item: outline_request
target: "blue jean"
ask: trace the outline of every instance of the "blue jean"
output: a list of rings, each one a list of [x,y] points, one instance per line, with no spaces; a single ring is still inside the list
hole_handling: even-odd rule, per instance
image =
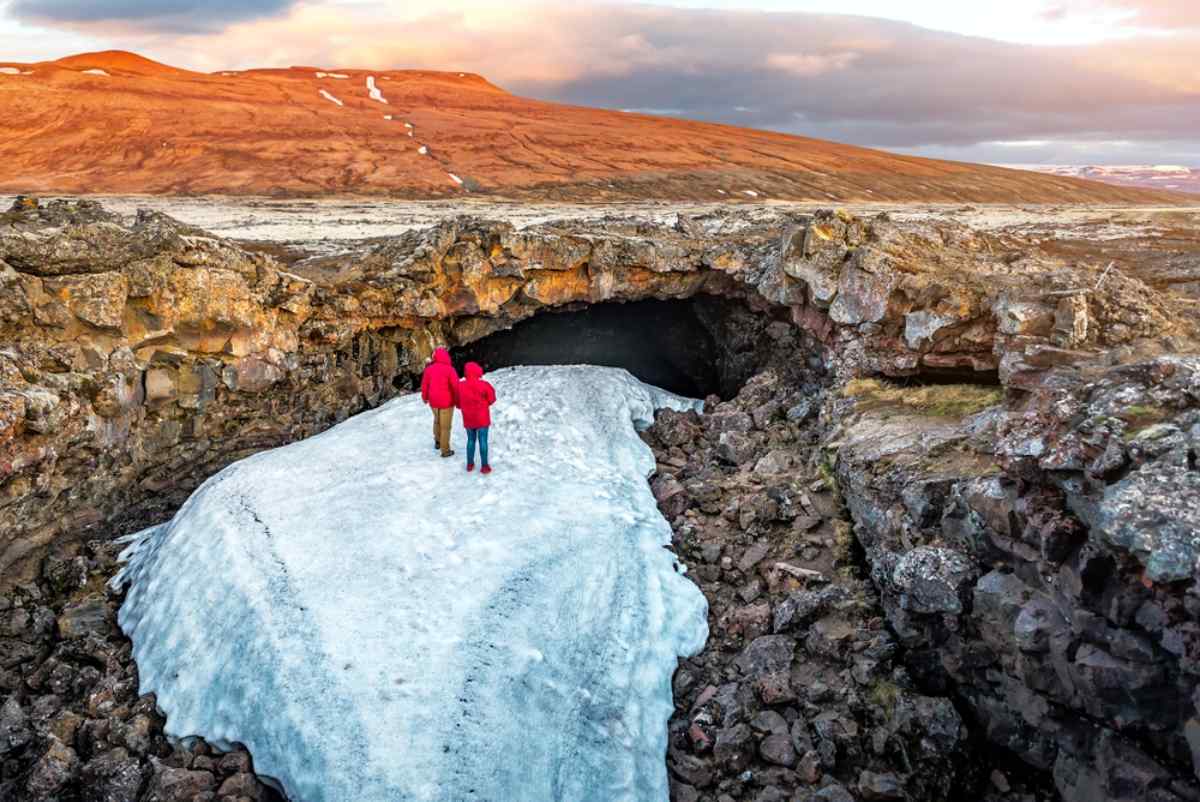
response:
[[[474,464],[475,449],[476,443],[478,441],[481,460],[481,465],[488,465],[488,438],[489,426],[476,429],[467,428],[467,462],[470,466]]]

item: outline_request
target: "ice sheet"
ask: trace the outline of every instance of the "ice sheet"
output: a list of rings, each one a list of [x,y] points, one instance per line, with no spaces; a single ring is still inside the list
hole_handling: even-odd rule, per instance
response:
[[[667,800],[666,724],[673,707],[670,680],[679,655],[695,654],[706,640],[706,602],[669,553],[670,529],[659,513],[646,481],[655,461],[634,430],[651,422],[656,407],[688,408],[697,404],[643,384],[621,369],[576,366],[512,368],[488,376],[498,390],[490,439],[492,476],[464,472],[465,433],[456,419],[454,458],[441,459],[433,449],[431,415],[415,394],[399,398],[310,439],[245,459],[206,481],[169,523],[143,533],[125,553],[129,562],[117,581],[130,583],[118,620],[133,642],[143,692],[155,691],[171,735],[247,744],[259,773],[275,777],[293,800],[522,800]]]

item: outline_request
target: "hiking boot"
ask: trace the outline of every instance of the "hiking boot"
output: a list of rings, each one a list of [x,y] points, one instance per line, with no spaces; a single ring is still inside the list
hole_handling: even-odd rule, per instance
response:
[[[481,469],[481,474],[489,474],[493,471],[488,464],[484,464]]]
[[[466,467],[467,472],[473,472],[475,467],[473,463],[468,463]]]
[[[441,455],[442,458],[447,458],[455,455],[456,451],[451,450],[450,451],[442,452]]]

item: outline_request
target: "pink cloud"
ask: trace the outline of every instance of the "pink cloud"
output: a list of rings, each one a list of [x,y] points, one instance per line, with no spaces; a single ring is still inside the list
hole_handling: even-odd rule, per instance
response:
[[[768,67],[804,77],[811,77],[846,68],[858,58],[858,54],[854,52],[840,52],[828,54],[794,53],[772,53],[767,56],[766,63]]]
[[[1200,28],[1200,4],[1194,0],[1061,0],[1044,13],[1048,18],[1061,19],[1077,14],[1118,13],[1124,15],[1126,24],[1135,27],[1166,30],[1191,29]]]

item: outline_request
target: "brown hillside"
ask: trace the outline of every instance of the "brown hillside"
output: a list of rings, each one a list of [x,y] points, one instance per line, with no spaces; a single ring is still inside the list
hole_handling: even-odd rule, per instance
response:
[[[374,71],[305,67],[202,74],[169,67],[131,53],[108,51],[30,65],[0,63],[0,113],[0,192],[313,195],[348,194],[430,197],[484,192],[525,199],[602,200],[653,198],[708,200],[799,199],[823,201],[1112,202],[1180,202],[1176,195],[993,167],[922,159],[779,133],[544,102],[511,95],[472,73],[421,71]],[[370,98],[367,79],[372,78],[386,103]]]

